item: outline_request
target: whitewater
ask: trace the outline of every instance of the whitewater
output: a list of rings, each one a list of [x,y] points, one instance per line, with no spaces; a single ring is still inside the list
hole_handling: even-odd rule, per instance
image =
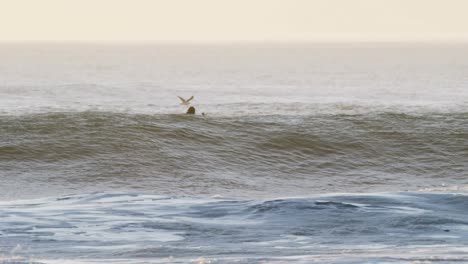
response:
[[[15,43],[0,45],[0,263],[73,264],[111,263],[468,263],[468,90],[468,48],[463,44],[264,44],[238,45],[79,44]],[[177,96],[192,97],[191,104],[203,115],[187,116]]]

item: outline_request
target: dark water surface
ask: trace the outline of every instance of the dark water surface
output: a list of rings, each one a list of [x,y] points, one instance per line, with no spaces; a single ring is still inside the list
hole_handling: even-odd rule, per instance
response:
[[[0,132],[2,139],[0,154],[1,198],[29,196],[36,197],[70,193],[118,190],[141,191],[166,195],[222,195],[248,197],[266,197],[304,195],[319,193],[342,192],[397,191],[450,187],[454,188],[467,186],[468,152],[468,113],[411,115],[390,113],[359,115],[277,116],[254,116],[230,118],[175,115],[143,115],[100,112],[38,114],[0,117]],[[26,193],[20,188],[29,188],[31,193]]]

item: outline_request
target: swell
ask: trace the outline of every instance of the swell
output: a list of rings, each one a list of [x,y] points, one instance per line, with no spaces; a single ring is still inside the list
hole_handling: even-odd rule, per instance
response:
[[[77,112],[71,113],[55,113],[0,117],[0,161],[4,174],[21,172],[36,175],[42,172],[57,177],[71,177],[76,176],[92,178],[126,177],[141,178],[169,178],[179,180],[205,181],[202,186],[191,186],[205,188],[210,185],[238,188],[253,188],[266,179],[279,186],[283,184],[282,179],[302,179],[315,177],[318,181],[306,183],[308,187],[333,186],[338,179],[342,186],[394,184],[404,186],[423,187],[428,179],[443,179],[447,183],[455,182],[464,184],[468,151],[468,117],[464,114],[439,114],[419,116],[389,113],[361,115],[269,116],[253,116],[229,118],[176,115],[142,115],[102,112]],[[177,183],[180,188],[190,187],[185,181]],[[305,183],[289,181],[298,186]]]
[[[309,157],[346,154],[375,154],[383,149],[393,154],[412,152],[426,155],[453,154],[451,150],[463,152],[464,148],[456,149],[468,139],[468,117],[464,114],[458,114],[431,116],[413,116],[402,114],[395,114],[336,116],[331,115],[306,117],[270,116],[265,117],[213,118],[195,117],[180,115],[138,115],[103,112],[82,112],[80,113],[58,113],[0,117],[0,129],[2,134],[0,153],[2,159],[47,160],[51,161],[78,158],[109,153],[120,153],[133,150],[137,148],[159,150],[166,148],[202,149],[209,148],[234,156],[243,154],[234,146],[241,146],[243,151],[258,155],[270,153],[272,156],[286,154],[295,156],[308,155]]]

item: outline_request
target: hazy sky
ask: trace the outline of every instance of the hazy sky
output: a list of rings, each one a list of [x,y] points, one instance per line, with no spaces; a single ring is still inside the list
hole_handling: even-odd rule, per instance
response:
[[[468,0],[0,0],[0,41],[52,40],[57,41],[183,41],[201,42],[222,41],[406,41],[468,41]]]

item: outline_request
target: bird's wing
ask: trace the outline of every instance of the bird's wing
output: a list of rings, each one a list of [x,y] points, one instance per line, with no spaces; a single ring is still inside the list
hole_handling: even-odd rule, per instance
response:
[[[179,96],[177,96],[182,102],[183,103],[187,102],[185,99]],[[193,97],[193,96],[192,95],[192,97]],[[189,100],[190,100],[190,99],[189,98]]]
[[[186,101],[189,102],[194,99],[194,96],[192,96]]]

